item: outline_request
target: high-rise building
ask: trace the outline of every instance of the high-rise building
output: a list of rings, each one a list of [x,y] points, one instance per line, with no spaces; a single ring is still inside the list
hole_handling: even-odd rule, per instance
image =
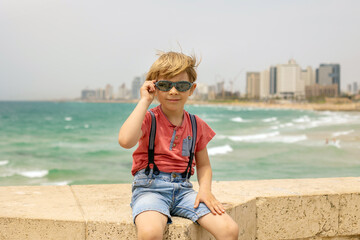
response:
[[[206,100],[208,99],[209,89],[208,85],[204,83],[197,83],[197,85],[193,95],[192,95],[194,99],[202,100]]]
[[[96,100],[96,92],[95,90],[91,90],[85,89],[86,90],[82,90],[81,95],[81,99],[84,100]]]
[[[219,82],[217,82],[216,85],[216,95],[221,97],[222,98],[226,97],[225,96],[225,88],[224,86],[225,82],[223,81]]]
[[[352,87],[351,84],[348,84],[347,92],[348,94],[352,94],[352,90],[351,92]]]
[[[268,98],[270,95],[270,72],[269,70],[265,70],[260,73],[260,97],[261,99]]]
[[[208,100],[214,100],[216,97],[216,87],[214,85],[210,85],[212,86],[209,86],[208,91]]]
[[[105,99],[108,100],[112,100],[113,98],[113,86],[109,84],[107,84],[105,90]]]
[[[118,99],[128,99],[128,88],[127,90],[126,86],[124,82],[120,87],[119,85],[118,95]]]
[[[277,71],[276,67],[271,66],[270,69],[270,82],[269,91],[270,95],[274,95],[278,92],[276,92],[277,86]]]
[[[352,94],[352,86],[353,85],[349,84],[347,86],[347,92],[348,94]]]
[[[247,96],[248,98],[252,98],[259,99],[260,95],[260,73],[258,72],[247,72],[246,79],[247,79],[246,84],[246,90]]]
[[[291,97],[304,96],[305,94],[304,84],[303,81],[300,76],[300,70],[301,72],[300,66],[295,62],[296,61],[292,59],[286,64],[281,64],[277,65],[277,91],[276,89],[277,95],[278,95],[282,97]]]
[[[105,91],[106,90],[99,88],[97,89],[96,90],[96,99],[99,100],[104,100],[105,98],[105,94],[106,96]]]
[[[140,95],[140,89],[142,85],[141,82],[141,77],[135,77],[132,82],[131,95],[132,99],[139,99]]]
[[[313,67],[308,66],[305,70],[301,70],[301,78],[303,79],[304,83],[305,86],[309,86],[315,84],[316,82],[315,71],[311,68]]]
[[[358,93],[358,86],[357,82],[354,82],[353,85],[353,93],[356,94]]]
[[[320,64],[320,66],[317,71],[317,83],[324,86],[326,85],[330,85],[337,84],[338,92],[337,94],[340,94],[340,65],[338,64]]]

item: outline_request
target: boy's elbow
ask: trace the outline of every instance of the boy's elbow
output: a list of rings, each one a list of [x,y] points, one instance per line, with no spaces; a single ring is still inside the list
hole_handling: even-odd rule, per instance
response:
[[[124,148],[129,149],[133,147],[134,145],[135,147],[136,142],[135,144],[131,142],[127,139],[125,139],[119,138],[118,141],[120,146]]]
[[[118,141],[120,146],[127,149],[131,148],[130,144],[127,142],[119,138]]]

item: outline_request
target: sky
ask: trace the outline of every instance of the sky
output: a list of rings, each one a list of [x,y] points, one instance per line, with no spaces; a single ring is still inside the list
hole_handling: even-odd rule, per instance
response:
[[[47,100],[79,98],[82,89],[105,88],[106,84],[112,84],[116,91],[123,82],[129,88],[134,77],[145,74],[156,59],[156,51],[181,51],[187,54],[195,54],[201,61],[198,70],[198,83],[213,84],[224,79],[226,88],[230,88],[230,81],[234,82],[233,89],[244,94],[246,82],[245,77],[247,71],[262,71],[273,65],[287,63],[292,57],[304,70],[308,65],[315,69],[322,63],[339,63],[341,67],[341,88],[345,90],[348,84],[356,81],[360,85],[359,69],[360,49],[360,1],[356,0],[250,0],[225,0],[221,1],[205,0],[136,0],[129,1],[112,0],[15,0],[0,0],[0,100]]]

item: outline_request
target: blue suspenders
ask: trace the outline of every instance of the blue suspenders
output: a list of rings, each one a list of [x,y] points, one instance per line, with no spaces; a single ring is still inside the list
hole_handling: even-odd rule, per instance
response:
[[[153,164],[153,174],[158,175],[160,172],[154,161],[154,149],[155,145],[156,127],[156,119],[154,113],[151,111],[149,111],[152,119],[149,139],[148,156],[148,164],[145,170],[145,174],[148,175],[150,172],[150,164]],[[191,177],[192,161],[193,163],[195,145],[197,134],[197,126],[196,119],[195,115],[189,114],[191,122],[192,128],[192,140],[189,159],[188,165],[185,170],[182,174],[182,177],[185,178],[189,179]]]

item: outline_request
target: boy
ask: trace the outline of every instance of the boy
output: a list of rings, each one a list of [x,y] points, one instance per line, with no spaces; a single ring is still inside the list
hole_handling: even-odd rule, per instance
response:
[[[171,223],[171,215],[184,217],[196,222],[206,229],[218,239],[238,239],[238,226],[226,212],[220,202],[216,200],[211,191],[212,172],[206,146],[215,134],[205,122],[196,116],[195,122],[183,108],[188,98],[192,95],[196,87],[195,81],[197,76],[195,69],[197,67],[195,58],[182,53],[168,52],[160,55],[151,67],[145,81],[140,90],[141,97],[137,105],[121,128],[119,134],[119,144],[125,148],[131,148],[139,142],[139,146],[133,154],[132,174],[134,175],[132,202],[133,218],[136,225],[139,239],[162,239],[164,230],[167,223]],[[152,115],[155,117],[156,127],[154,154],[149,154],[151,126],[153,120]],[[196,160],[196,165],[199,188],[198,194],[194,191],[188,177],[194,173],[195,162]],[[155,96],[161,104],[147,112],[147,110]],[[195,160],[191,161],[192,136],[195,140]],[[197,125],[196,138],[192,129],[193,125]]]

